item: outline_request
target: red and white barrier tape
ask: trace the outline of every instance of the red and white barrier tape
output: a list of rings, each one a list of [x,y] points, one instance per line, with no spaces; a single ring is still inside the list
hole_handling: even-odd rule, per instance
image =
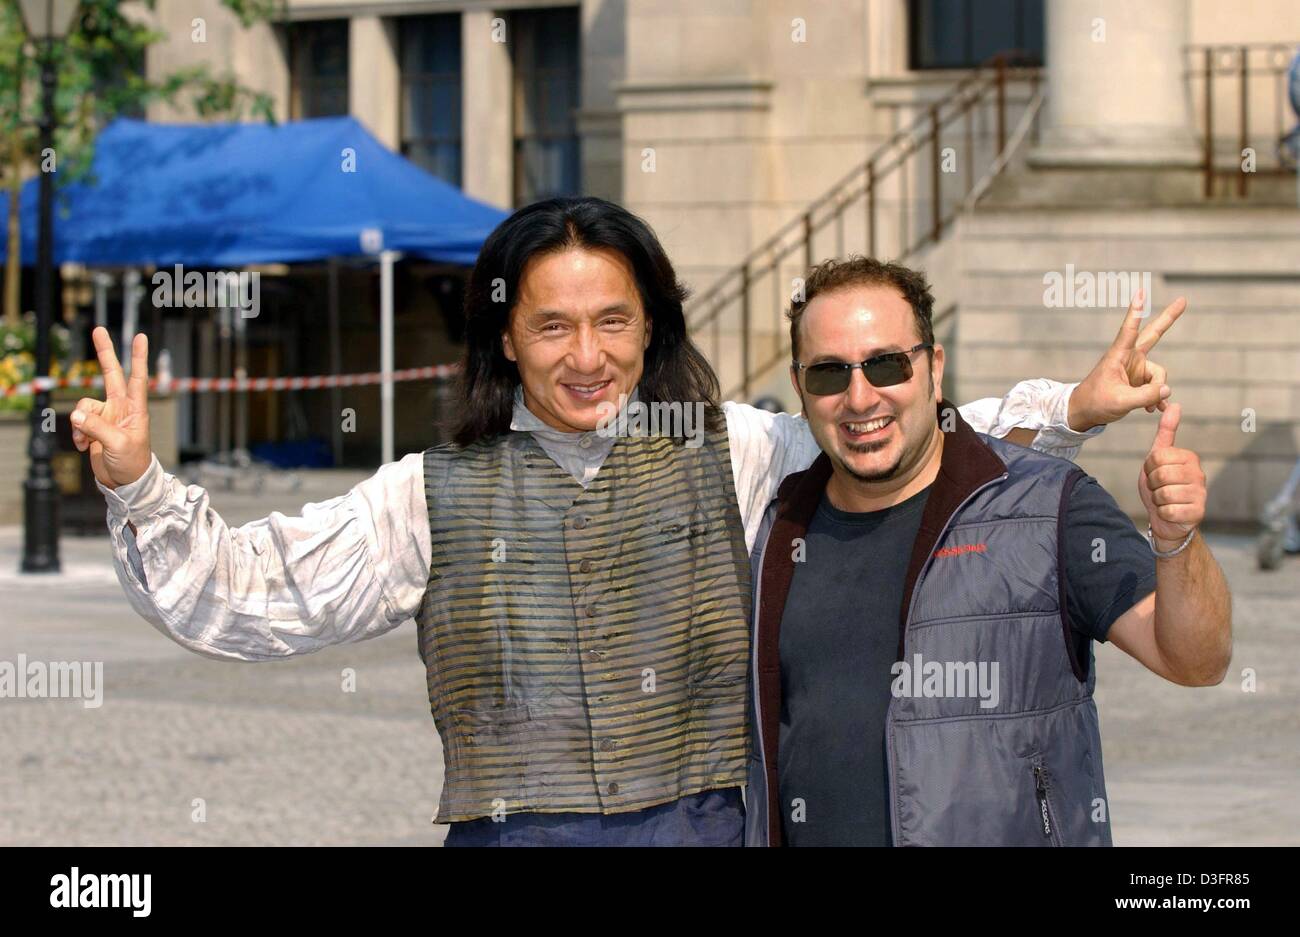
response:
[[[355,374],[268,378],[176,378],[168,379],[150,378],[149,385],[151,390],[168,393],[292,390],[371,385],[382,383],[383,377],[381,371]],[[95,388],[104,386],[102,375],[74,379],[46,377],[6,388],[0,389],[0,397],[7,397],[60,388]],[[459,372],[459,365],[437,365],[424,367],[395,370],[391,373],[393,382],[448,378]]]

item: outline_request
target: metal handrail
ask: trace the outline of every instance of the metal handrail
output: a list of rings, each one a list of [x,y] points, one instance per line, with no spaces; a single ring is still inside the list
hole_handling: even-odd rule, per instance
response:
[[[844,254],[844,216],[859,199],[863,202],[866,253],[875,256],[878,244],[877,203],[883,185],[897,178],[907,203],[909,159],[928,148],[931,202],[929,216],[913,237],[906,211],[900,217],[902,231],[895,259],[902,260],[927,244],[938,242],[954,219],[973,205],[972,193],[985,191],[992,178],[1002,171],[1041,106],[1041,69],[1014,64],[1014,53],[1002,53],[968,75],[875,150],[865,162],[858,164],[720,277],[688,305],[688,324],[696,336],[708,330],[716,355],[721,346],[721,322],[724,312],[740,302],[741,381],[724,396],[747,396],[755,379],[789,353],[782,346],[755,366],[751,361],[752,291],[759,279],[771,274],[778,311],[783,307],[778,271],[783,263],[800,251],[805,271],[814,265],[814,238],[818,233],[835,224],[837,255]],[[943,130],[964,117],[967,152],[962,196],[952,200],[952,209],[945,210],[941,167]],[[996,146],[992,167],[975,182],[974,116],[977,107],[991,100],[994,109]],[[1012,138],[1008,139],[1007,86],[1009,80],[1028,81],[1031,91],[1030,106]]]
[[[1199,98],[1191,86],[1196,78],[1204,82],[1199,95],[1204,196],[1211,199],[1217,194],[1230,194],[1232,186],[1226,184],[1216,194],[1216,182],[1221,179],[1229,183],[1235,178],[1237,197],[1247,197],[1251,175],[1282,175],[1294,173],[1294,169],[1279,158],[1277,165],[1257,165],[1253,172],[1242,171],[1238,154],[1251,146],[1251,78],[1275,81],[1272,128],[1260,131],[1270,148],[1278,146],[1286,134],[1286,75],[1292,58],[1300,47],[1298,40],[1289,42],[1266,42],[1223,44],[1191,44],[1184,46],[1184,78],[1191,98]],[[1225,134],[1219,141],[1232,140],[1236,148],[1230,167],[1218,168],[1215,157],[1216,103],[1215,86],[1233,79],[1237,82],[1237,117],[1235,133]]]

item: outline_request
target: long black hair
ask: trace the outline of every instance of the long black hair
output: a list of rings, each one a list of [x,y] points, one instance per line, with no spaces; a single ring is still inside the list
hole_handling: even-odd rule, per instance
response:
[[[653,324],[638,387],[643,403],[704,403],[706,427],[716,430],[723,423],[717,400],[720,392],[717,376],[687,334],[682,305],[687,295],[658,239],[645,222],[621,206],[593,196],[542,200],[514,212],[489,235],[473,268],[465,294],[466,350],[458,386],[458,416],[452,437],[461,447],[510,430],[515,390],[520,383],[518,367],[504,355],[502,337],[519,294],[520,281],[526,264],[534,257],[575,247],[611,249],[630,262],[645,314]]]

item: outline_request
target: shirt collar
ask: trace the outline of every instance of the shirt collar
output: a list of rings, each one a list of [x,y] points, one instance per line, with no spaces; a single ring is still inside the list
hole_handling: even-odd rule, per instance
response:
[[[534,414],[524,403],[522,385],[515,388],[512,418],[510,426],[511,431],[530,432],[537,436],[558,442],[575,441],[588,433],[578,432],[565,432],[551,427]],[[639,388],[635,388],[628,400],[629,404],[639,401]],[[595,429],[589,433],[596,433]]]

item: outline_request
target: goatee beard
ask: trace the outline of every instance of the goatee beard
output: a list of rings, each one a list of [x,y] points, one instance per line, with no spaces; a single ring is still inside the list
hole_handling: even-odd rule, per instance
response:
[[[836,459],[842,469],[854,479],[863,482],[875,482],[886,481],[892,478],[897,474],[902,458],[901,453],[899,458],[892,464],[885,468],[870,472],[860,472],[855,470],[843,459]],[[885,448],[889,443],[847,444],[845,447],[856,453],[870,453]]]

